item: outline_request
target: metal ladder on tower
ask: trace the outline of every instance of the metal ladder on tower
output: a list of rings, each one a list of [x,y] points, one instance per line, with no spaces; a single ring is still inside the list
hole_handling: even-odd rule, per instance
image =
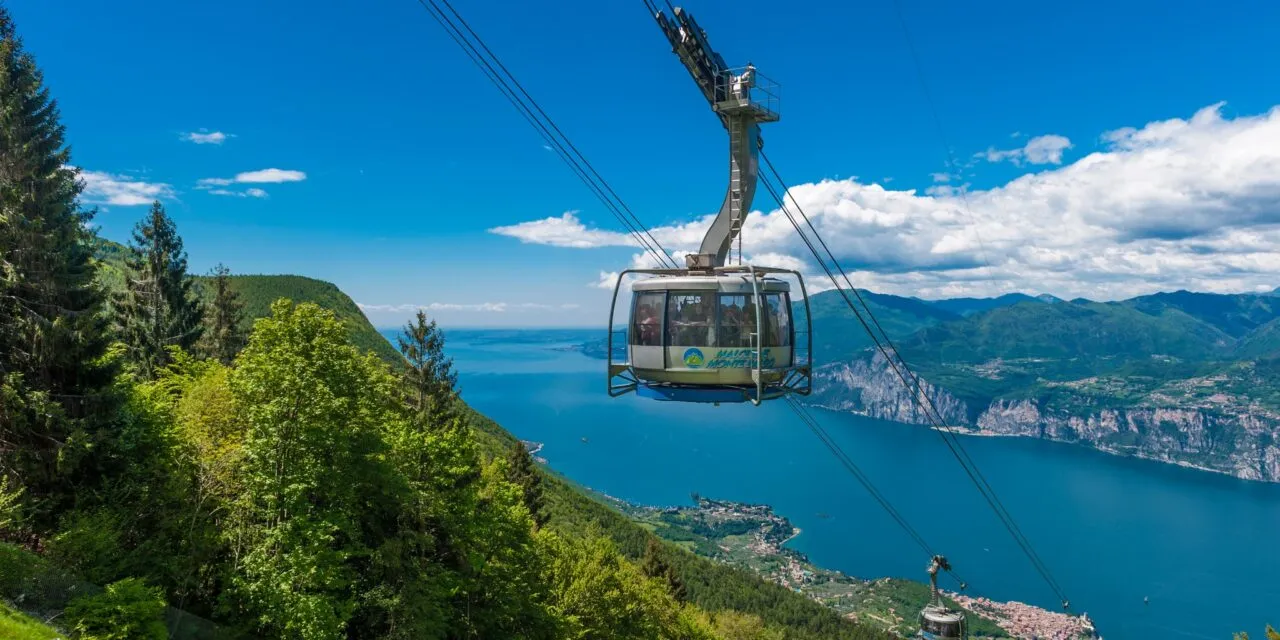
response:
[[[739,163],[740,153],[746,141],[747,123],[742,122],[744,116],[735,114],[727,117],[727,124],[730,135],[730,157],[731,161],[730,182],[730,239],[740,238],[744,217],[742,209],[743,190],[742,185],[742,168]]]

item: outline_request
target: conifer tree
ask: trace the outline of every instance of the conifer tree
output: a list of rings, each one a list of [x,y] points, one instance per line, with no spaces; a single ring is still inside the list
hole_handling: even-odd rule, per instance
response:
[[[456,396],[456,374],[452,369],[452,360],[444,355],[444,337],[434,320],[428,322],[425,313],[419,309],[413,321],[406,325],[401,335],[397,339],[398,345],[406,360],[403,375],[408,391],[410,405],[421,413],[427,414],[435,422],[447,422],[452,413]]]
[[[156,201],[145,218],[136,225],[130,245],[131,255],[126,261],[126,290],[120,297],[116,306],[118,333],[128,350],[132,360],[145,377],[153,377],[155,372],[171,361],[166,347],[177,346],[189,352],[203,333],[203,304],[194,289],[194,281],[187,277],[187,261],[182,241],[161,203]]]
[[[542,480],[527,449],[522,441],[518,441],[516,447],[512,449],[509,455],[507,468],[509,481],[518,486],[522,492],[522,499],[533,519],[536,526],[540,528],[547,523],[548,517],[546,512],[541,484]]]
[[[28,496],[39,500],[52,490],[60,451],[73,431],[89,426],[86,417],[102,411],[112,397],[107,391],[113,372],[103,357],[109,340],[102,311],[103,293],[95,283],[95,265],[92,260],[93,232],[87,227],[94,213],[82,211],[77,200],[83,188],[72,165],[57,107],[32,56],[24,50],[8,11],[0,6],[0,475],[11,475],[24,485]]]
[[[214,268],[212,284],[213,298],[206,313],[206,324],[202,341],[202,351],[209,357],[217,360],[225,365],[230,365],[235,356],[245,345],[248,337],[244,325],[244,305],[238,294],[230,285],[230,270],[221,263]]]
[[[647,543],[641,566],[642,572],[648,577],[658,579],[665,582],[672,596],[679,602],[685,602],[687,598],[687,591],[683,582],[668,563],[663,559],[661,545],[656,538],[650,537]]]

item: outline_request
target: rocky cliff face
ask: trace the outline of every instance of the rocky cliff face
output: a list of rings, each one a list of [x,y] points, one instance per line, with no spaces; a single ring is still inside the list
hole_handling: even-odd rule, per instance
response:
[[[1280,416],[1253,407],[1228,405],[1211,407],[1183,406],[1176,400],[1165,399],[1170,406],[1143,406],[1072,413],[1041,406],[1034,400],[995,400],[978,412],[946,391],[924,382],[922,386],[948,425],[964,427],[978,433],[1035,437],[1090,446],[1111,453],[1129,455],[1225,473],[1246,479],[1280,483]],[[854,412],[871,417],[912,424],[930,424],[887,362],[878,354],[873,357],[822,366],[815,373],[815,403],[828,408]]]

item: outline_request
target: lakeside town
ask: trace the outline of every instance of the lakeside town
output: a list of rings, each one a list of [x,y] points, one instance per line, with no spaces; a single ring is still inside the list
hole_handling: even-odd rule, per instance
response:
[[[865,580],[815,566],[805,555],[784,546],[802,531],[767,506],[710,499],[694,494],[694,506],[683,507],[639,506],[606,495],[606,499],[639,521],[649,524],[660,535],[697,553],[752,570],[763,578],[809,597],[847,616],[911,638],[918,631],[916,616],[929,598],[929,586],[916,581],[891,578]],[[1007,637],[1050,640],[1078,640],[1098,637],[1087,615],[1076,616],[1050,611],[1020,602],[1002,602],[945,592],[947,604],[968,611],[971,637]]]

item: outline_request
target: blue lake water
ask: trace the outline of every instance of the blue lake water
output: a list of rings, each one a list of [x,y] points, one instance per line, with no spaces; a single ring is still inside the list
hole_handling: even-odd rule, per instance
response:
[[[498,331],[450,330],[446,337],[465,400],[521,438],[546,443],[542,454],[553,468],[580,483],[619,498],[646,504],[689,504],[691,494],[771,505],[804,531],[790,544],[819,565],[862,577],[897,576],[923,580],[928,559],[783,405],[755,407],[685,405],[606,395],[603,363],[568,349],[598,334],[579,330]],[[1088,611],[1105,638],[1230,638],[1234,630],[1260,637],[1267,621],[1280,627],[1280,485],[1253,483],[1158,463],[1106,455],[1084,448],[1019,438],[963,438],[966,447],[1072,600],[1073,611]],[[973,594],[1057,608],[1057,600],[996,520],[935,432],[921,428],[814,410],[833,437],[934,548],[946,554]]]

